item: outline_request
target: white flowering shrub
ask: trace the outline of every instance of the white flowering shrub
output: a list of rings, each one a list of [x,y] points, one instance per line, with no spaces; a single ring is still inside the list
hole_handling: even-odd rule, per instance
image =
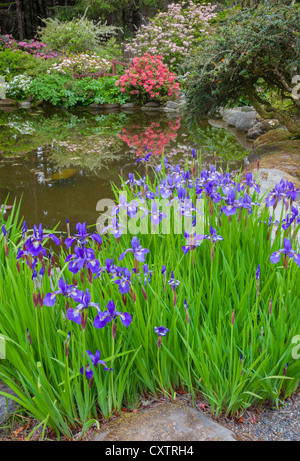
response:
[[[148,25],[141,26],[135,38],[125,46],[125,51],[135,56],[141,56],[146,52],[152,55],[161,55],[164,61],[172,70],[185,58],[190,55],[192,50],[206,37],[209,36],[211,29],[208,22],[216,16],[214,12],[216,7],[209,3],[206,5],[197,5],[191,0],[176,4],[170,4],[167,11],[158,13]]]
[[[8,98],[12,98],[18,100],[22,100],[26,99],[29,95],[29,92],[32,81],[32,78],[26,75],[22,74],[16,76],[7,84],[6,89],[6,95]]]
[[[80,18],[75,18],[71,21],[60,21],[56,18],[52,19],[53,18],[41,19],[45,26],[38,28],[37,35],[40,39],[54,50],[73,53],[82,53],[88,51],[93,52],[102,42],[110,38],[117,33],[118,28],[117,27],[101,23],[101,21],[91,21],[84,16]]]
[[[57,72],[63,74],[83,74],[97,72],[105,72],[109,71],[112,65],[107,59],[102,58],[95,54],[82,53],[75,55],[69,55],[60,59],[57,63],[50,67],[47,72],[51,74]]]

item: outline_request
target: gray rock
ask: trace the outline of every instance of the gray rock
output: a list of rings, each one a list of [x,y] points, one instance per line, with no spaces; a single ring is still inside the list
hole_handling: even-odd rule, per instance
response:
[[[241,116],[241,112],[236,110],[236,111],[229,112],[224,114],[223,116],[223,120],[225,120],[229,125],[237,127],[236,126],[238,121],[240,116]]]
[[[279,124],[278,120],[268,119],[256,119],[253,124],[253,125],[248,131],[246,137],[249,139],[254,140],[256,139],[263,134],[264,134],[272,129],[278,128]]]
[[[248,131],[252,126],[254,121],[255,121],[258,114],[254,111],[250,111],[248,112],[241,112],[241,114],[238,118],[235,127],[236,125],[236,128],[242,131],[248,132]]]
[[[179,106],[179,102],[171,101],[167,101],[166,108],[170,108],[177,109]]]
[[[153,108],[157,108],[161,105],[157,102],[151,101],[147,103],[142,107]]]
[[[8,107],[17,106],[17,101],[12,99],[0,99],[0,107]]]
[[[7,398],[4,396],[0,395],[0,422],[4,421],[7,417],[9,413],[15,410],[17,406],[15,402],[11,399]],[[13,394],[12,390],[5,384],[4,383],[0,383],[0,391],[3,392],[10,394]]]
[[[19,104],[20,108],[26,109],[30,109],[32,106],[32,104],[28,101],[20,101]]]
[[[120,104],[118,103],[109,104],[105,103],[104,105],[103,103],[103,108],[106,109],[113,109],[120,108]]]
[[[182,106],[184,103],[184,101],[182,100],[178,101],[167,101],[166,105],[162,107],[161,106],[161,111],[162,110],[168,113],[169,112],[176,112],[180,111]]]
[[[126,103],[120,106],[122,107],[120,108],[125,109],[129,109],[135,108],[139,107],[132,103]]]
[[[219,112],[225,122],[226,121],[230,126],[235,126],[238,130],[248,132],[249,129],[252,128],[253,124],[256,119],[258,115],[256,111],[255,111],[250,107],[244,107],[240,108],[227,109],[221,108]]]
[[[158,442],[177,441],[235,441],[234,435],[231,431],[217,423],[199,411],[179,401],[173,402],[163,402],[151,407],[147,407],[138,413],[124,413],[119,417],[114,420],[109,421],[103,430],[99,430],[94,440],[99,441],[154,441]]]

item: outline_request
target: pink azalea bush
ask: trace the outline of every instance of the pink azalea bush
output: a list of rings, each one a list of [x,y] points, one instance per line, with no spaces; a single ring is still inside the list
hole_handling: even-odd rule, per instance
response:
[[[168,67],[164,64],[160,55],[153,56],[148,53],[141,57],[133,59],[133,66],[129,68],[121,78],[116,82],[116,86],[120,86],[120,91],[130,96],[131,100],[143,104],[150,101],[163,102],[173,96],[179,96],[179,84],[176,80],[176,75],[168,69]]]
[[[0,51],[2,47],[2,49],[18,50],[25,52],[24,53],[33,55],[36,57],[46,59],[58,57],[57,53],[56,53],[49,49],[45,43],[38,41],[33,39],[29,41],[18,41],[13,38],[11,34],[7,34],[3,35],[0,34]]]
[[[176,65],[181,62],[183,58],[189,56],[194,48],[209,35],[212,30],[209,24],[210,20],[217,16],[214,12],[216,6],[209,3],[206,5],[201,5],[195,4],[192,0],[188,0],[177,4],[173,3],[169,5],[167,11],[158,13],[151,21],[148,25],[142,25],[136,36],[131,42],[126,45],[125,50],[135,56],[140,56],[147,52],[154,55],[160,54],[171,69],[175,69]]]

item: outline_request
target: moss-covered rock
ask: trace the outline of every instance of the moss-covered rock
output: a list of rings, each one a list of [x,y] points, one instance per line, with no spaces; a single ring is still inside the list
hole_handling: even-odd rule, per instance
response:
[[[283,129],[275,129],[277,130],[272,130],[259,137],[254,143],[252,152],[249,156],[250,164],[246,167],[245,171],[253,171],[257,166],[257,160],[260,156],[260,167],[269,169],[274,168],[284,171],[292,176],[300,178],[300,139],[294,139],[290,133]]]

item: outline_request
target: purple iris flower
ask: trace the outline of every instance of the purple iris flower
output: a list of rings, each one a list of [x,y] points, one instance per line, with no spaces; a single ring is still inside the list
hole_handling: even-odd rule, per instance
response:
[[[141,209],[145,212],[143,216],[140,218],[142,219],[149,214],[150,214],[150,217],[151,221],[154,226],[158,225],[162,220],[163,218],[165,219],[167,218],[167,214],[158,210],[158,206],[156,202],[152,202],[151,207],[151,211],[149,211],[145,208],[141,207]]]
[[[122,194],[119,198],[119,205],[116,206],[112,208],[112,216],[119,214],[119,212],[120,208],[127,211],[127,213],[130,218],[135,217],[137,212],[138,206],[138,202],[135,200],[133,200],[129,203],[127,203],[126,198],[126,196]]]
[[[125,294],[129,292],[130,291],[131,277],[131,272],[126,268],[124,268],[120,270],[122,271],[118,271],[118,274],[119,278],[114,280],[113,279],[114,283],[118,284],[119,288],[119,292],[122,294]]]
[[[43,254],[45,250],[43,248],[42,244],[44,240],[50,238],[53,240],[56,245],[59,245],[60,241],[55,235],[51,234],[44,235],[43,231],[42,224],[40,224],[38,230],[35,224],[33,227],[33,235],[29,237],[25,244],[27,248],[28,253],[37,258],[42,251]]]
[[[291,241],[285,237],[284,242],[284,248],[279,250],[278,250],[271,255],[270,259],[273,264],[276,264],[280,260],[282,253],[284,256],[284,267],[286,268],[287,267],[288,259],[286,258],[293,258],[297,265],[300,266],[300,254],[297,254],[292,248]]]
[[[193,250],[200,246],[205,238],[210,236],[206,236],[202,234],[195,234],[197,233],[191,234],[185,232],[185,237],[187,240],[187,244],[181,247],[185,255],[186,254],[187,254],[189,250]]]
[[[68,249],[76,240],[77,245],[80,245],[81,247],[85,246],[89,238],[91,238],[97,242],[97,243],[102,244],[102,239],[100,235],[95,233],[91,234],[88,234],[86,230],[86,223],[77,223],[76,228],[77,232],[78,233],[73,236],[75,237],[70,237],[65,240],[65,243]]]
[[[258,184],[253,180],[253,177],[251,172],[247,172],[246,175],[245,180],[241,181],[249,188],[251,188],[253,187],[255,191],[259,194],[260,192],[260,188]]]
[[[176,280],[175,281],[174,273],[172,270],[171,274],[171,278],[168,282],[168,283],[171,287],[174,292],[176,288],[178,285],[179,287],[180,281]]]
[[[102,312],[99,308],[98,313],[94,321],[94,327],[98,329],[101,329],[105,327],[107,323],[114,321],[118,318],[120,318],[120,320],[126,328],[131,324],[132,318],[130,314],[128,313],[124,313],[116,311],[115,305],[113,300],[112,300],[108,302],[107,307],[107,311]]]
[[[94,274],[99,272],[100,268],[100,264],[99,260],[95,259],[95,253],[93,249],[89,248],[75,246],[75,253],[68,256],[65,261],[66,263],[69,262],[68,269],[74,274],[78,273],[81,269],[85,267]]]
[[[129,178],[126,182],[125,180],[125,184],[129,184],[131,188],[137,183],[134,177],[134,174],[130,173],[129,172],[128,178]]]
[[[229,188],[229,190],[223,191],[227,196],[227,198],[223,198],[226,202],[226,206],[223,206],[221,210],[226,216],[230,216],[234,215],[237,211],[238,205],[238,203],[236,199],[236,192],[234,188]]]
[[[26,222],[24,219],[22,229],[22,238],[25,239],[27,234],[27,230],[28,231]]]
[[[96,351],[94,356],[88,349],[87,351],[86,351],[90,358],[93,366],[95,367],[99,364],[104,366],[106,371],[112,369],[110,369],[106,366],[106,362],[102,360],[100,360],[100,355],[101,357],[99,350]],[[91,379],[93,376],[93,372],[91,369],[90,364],[88,364],[85,368],[85,374],[87,378],[87,379]],[[83,367],[81,367],[80,372],[83,376]]]
[[[86,289],[86,293],[78,291],[78,296],[74,296],[74,300],[80,303],[74,308],[69,308],[67,311],[67,318],[72,321],[80,325],[81,324],[83,328],[84,329],[86,325],[86,317],[85,312],[88,308],[90,306],[94,307],[99,308],[99,305],[89,301],[91,300],[91,296],[88,289]]]
[[[159,187],[160,194],[163,199],[168,199],[172,194],[174,189],[174,185],[172,176],[168,174],[167,179],[163,179]]]
[[[222,241],[225,239],[222,236],[218,235],[216,230],[211,224],[210,231],[210,235],[207,235],[206,237],[207,239],[211,239],[212,242],[215,243],[218,241]]]
[[[136,161],[136,162],[140,162],[141,161],[145,162],[145,163],[149,161],[152,154],[153,153],[146,153],[144,157],[139,157]]]
[[[260,263],[257,267],[256,274],[256,280],[259,280],[260,278],[260,274],[261,270],[260,267]]]
[[[145,249],[140,245],[139,240],[136,236],[134,236],[131,242],[132,248],[125,250],[120,256],[119,261],[120,261],[125,257],[126,253],[131,252],[132,252],[136,260],[140,262],[145,262],[145,256],[148,252],[149,254],[149,249]]]
[[[113,236],[117,239],[119,239],[123,232],[122,229],[123,227],[125,230],[125,226],[124,225],[119,223],[117,218],[115,215],[113,218],[112,216],[111,224],[107,226],[103,229],[101,233],[104,234],[110,231]]]
[[[159,349],[161,347],[162,341],[162,337],[166,336],[169,331],[169,329],[165,327],[161,326],[157,327],[154,327],[155,334],[156,332],[158,336],[158,342],[157,344]]]
[[[267,207],[274,206],[276,207],[278,202],[282,199],[285,205],[287,205],[286,199],[291,199],[289,200],[293,201],[297,199],[299,193],[299,189],[295,189],[295,188],[292,182],[282,180],[280,181],[281,182],[276,184],[269,194],[266,200],[266,203]]]
[[[286,218],[282,220],[282,228],[285,230],[287,230],[292,224],[295,220],[299,222],[299,211],[296,207],[292,206],[291,209],[291,213],[287,214]]]
[[[103,267],[103,270],[106,271],[107,274],[110,274],[115,275],[116,273],[116,267],[114,263],[114,259],[107,258],[105,262],[105,267]]]
[[[238,201],[237,199],[236,201],[236,205],[237,207],[247,209],[249,214],[253,213],[252,205],[253,206],[259,206],[259,203],[257,202],[252,202],[252,200],[250,196],[246,193],[245,192],[244,197],[239,197]]]
[[[149,270],[149,268],[147,264],[144,264],[143,266],[144,280],[144,284],[146,288],[148,282],[149,283],[150,283],[152,278],[153,272],[152,270]]]
[[[166,335],[169,331],[169,329],[165,327],[161,326],[159,327],[154,327],[154,331],[159,335],[157,336],[166,336]]]
[[[44,299],[44,305],[49,307],[54,306],[56,300],[56,296],[60,294],[64,296],[65,297],[74,297],[78,296],[78,292],[77,288],[73,285],[68,285],[68,283],[64,282],[63,277],[61,277],[58,283],[59,288],[58,290],[53,292],[54,293],[47,293]]]

